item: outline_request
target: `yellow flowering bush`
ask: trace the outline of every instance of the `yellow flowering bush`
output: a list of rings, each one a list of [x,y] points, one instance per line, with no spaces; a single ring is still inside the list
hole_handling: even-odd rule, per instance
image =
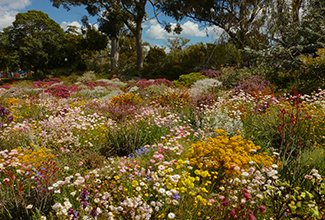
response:
[[[189,160],[192,166],[196,166],[201,170],[195,172],[203,177],[210,175],[205,170],[218,171],[222,175],[226,177],[232,177],[241,174],[239,170],[233,169],[236,167],[240,167],[244,169],[248,169],[251,161],[254,161],[257,165],[266,167],[270,167],[273,163],[273,158],[267,155],[267,153],[257,153],[261,146],[256,146],[252,141],[244,139],[242,136],[235,136],[228,138],[227,133],[222,130],[215,130],[220,135],[214,138],[209,138],[205,141],[201,140],[191,145],[189,150],[186,155],[185,158]]]
[[[51,160],[54,159],[55,155],[51,154],[50,150],[42,146],[40,147],[35,146],[31,144],[32,148],[26,148],[28,149],[19,148],[21,147],[12,150],[9,154],[10,155],[15,158],[12,161],[16,163],[16,164],[20,164],[20,170],[23,171],[32,171],[34,167],[42,168],[42,167],[46,162]],[[0,159],[0,163],[5,161],[6,159],[4,158]]]
[[[129,105],[135,105],[143,102],[143,99],[140,97],[132,93],[126,93],[128,94],[124,94],[117,96],[113,96],[111,99],[111,103],[118,106]]]

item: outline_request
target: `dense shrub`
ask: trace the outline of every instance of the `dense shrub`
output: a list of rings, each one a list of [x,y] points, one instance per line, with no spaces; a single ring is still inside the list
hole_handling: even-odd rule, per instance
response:
[[[189,87],[195,83],[197,81],[202,79],[207,78],[207,77],[198,72],[192,72],[192,73],[185,75],[181,75],[178,80],[177,80],[173,82],[173,86],[180,87]]]

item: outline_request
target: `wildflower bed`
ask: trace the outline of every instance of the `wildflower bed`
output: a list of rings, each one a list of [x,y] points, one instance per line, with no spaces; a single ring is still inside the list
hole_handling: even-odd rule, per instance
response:
[[[101,80],[68,85],[58,79],[35,83],[26,88],[16,85],[0,87],[0,219],[212,219],[324,219],[325,191],[324,173],[325,168],[323,164],[325,91],[320,90],[309,96],[300,94],[294,90],[291,94],[272,95],[272,85],[261,80],[254,80],[255,87],[249,86],[249,78],[234,89],[223,90],[219,80],[204,78],[189,87],[175,87],[170,81],[163,79],[149,81],[143,80],[127,83],[116,80]],[[258,83],[264,84],[258,91]]]

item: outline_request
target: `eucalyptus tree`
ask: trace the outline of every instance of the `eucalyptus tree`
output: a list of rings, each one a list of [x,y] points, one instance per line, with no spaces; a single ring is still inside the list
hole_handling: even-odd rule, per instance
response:
[[[174,18],[179,21],[185,18],[189,18],[195,21],[204,23],[208,25],[214,25],[222,29],[226,34],[231,42],[233,42],[237,47],[242,49],[247,46],[255,48],[260,42],[267,43],[267,36],[264,29],[268,16],[268,11],[274,0],[202,0],[198,1],[194,0],[156,0],[156,6],[158,10]]]
[[[112,44],[111,48],[112,52],[111,56],[113,60],[117,60],[119,48],[118,47],[118,41],[122,30],[125,25],[133,34],[135,38],[136,44],[137,64],[137,68],[140,69],[143,67],[143,56],[142,51],[143,47],[142,42],[142,24],[145,20],[147,16],[146,9],[147,3],[155,4],[150,0],[50,0],[53,4],[53,6],[58,7],[62,6],[69,10],[71,6],[84,6],[90,15],[94,16],[98,16],[98,20],[100,25],[100,30],[107,34],[110,37]],[[116,65],[114,62],[113,64],[114,68]]]

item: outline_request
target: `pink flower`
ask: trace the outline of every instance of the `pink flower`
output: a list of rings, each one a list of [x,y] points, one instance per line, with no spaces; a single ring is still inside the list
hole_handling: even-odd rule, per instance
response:
[[[78,166],[82,166],[83,164],[83,162],[81,160],[78,165]]]
[[[219,199],[223,200],[224,198],[225,200],[225,196],[221,195],[220,197],[219,195]]]
[[[237,216],[235,210],[231,209],[230,214],[230,216],[236,218]]]
[[[265,213],[266,211],[266,207],[265,207],[262,205],[259,206],[260,213]]]
[[[249,193],[245,192],[243,195],[247,200],[251,199],[251,195],[250,197]]]
[[[155,163],[156,161],[154,159],[150,159],[151,164],[152,163]]]
[[[249,215],[249,220],[256,220],[256,217],[252,214]]]
[[[311,179],[314,178],[310,175],[307,175],[306,174],[305,179]]]

